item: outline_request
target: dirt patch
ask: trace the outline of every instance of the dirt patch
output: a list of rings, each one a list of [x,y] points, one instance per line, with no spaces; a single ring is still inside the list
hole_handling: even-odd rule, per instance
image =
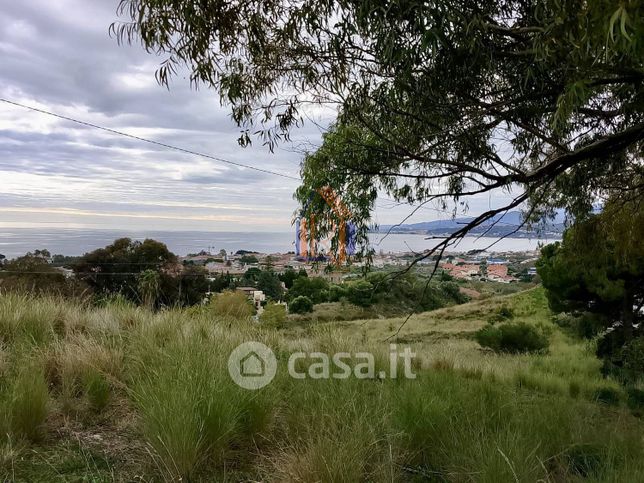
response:
[[[109,463],[112,472],[133,479],[146,467],[150,465],[150,455],[148,449],[137,431],[138,422],[135,414],[124,400],[119,400],[114,402],[104,414],[94,416],[84,411],[75,418],[63,415],[59,411],[55,411],[51,414],[47,424],[50,444],[58,445],[70,443],[75,444],[83,451],[87,451]]]

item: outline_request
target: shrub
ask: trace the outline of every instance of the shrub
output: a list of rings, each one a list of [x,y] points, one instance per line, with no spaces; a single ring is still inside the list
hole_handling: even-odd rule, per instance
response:
[[[329,302],[338,302],[347,297],[347,290],[345,286],[341,285],[331,285],[328,292],[328,296]]]
[[[270,327],[279,328],[283,328],[286,320],[286,309],[285,305],[272,303],[269,303],[264,309],[260,317],[260,321],[265,325]]]
[[[622,360],[626,378],[630,381],[634,382],[644,377],[644,337],[638,337],[625,346],[622,352]]]
[[[515,323],[511,324],[504,324],[497,327],[489,325],[475,333],[475,338],[481,346],[490,348],[496,352],[521,353],[527,353],[543,351],[547,349],[549,345],[549,341],[547,337],[541,329],[525,323]]]
[[[587,478],[597,474],[604,462],[605,458],[601,447],[597,445],[587,444],[582,444],[573,446],[567,450],[564,454],[571,472],[584,478]]]
[[[578,381],[570,381],[569,384],[569,393],[570,397],[574,398],[578,398],[581,392],[581,387]]]
[[[503,305],[498,309],[497,314],[501,317],[505,319],[510,319],[514,318],[514,309],[511,308],[505,305]]]
[[[568,313],[561,313],[553,316],[553,322],[560,327],[568,331],[578,337],[585,339],[591,339],[597,335],[602,330],[605,325],[601,318],[598,315],[589,313],[584,313],[580,315],[576,315]]]
[[[456,282],[447,280],[449,281],[442,280],[438,285],[438,287],[443,294],[444,304],[448,304],[453,303],[459,304],[468,302],[471,299],[468,295],[461,291],[461,287]]]
[[[310,322],[325,322],[348,321],[375,318],[382,314],[381,307],[376,308],[373,305],[370,309],[365,309],[346,302],[326,302],[328,303],[316,304],[313,312],[302,314],[292,314],[289,319],[289,324],[293,323],[304,324]],[[396,330],[393,326],[392,330]]]
[[[641,415],[644,411],[644,390],[632,387],[627,389],[627,403],[629,408],[634,411],[637,415]]]
[[[236,319],[246,319],[254,315],[254,308],[244,293],[239,291],[225,291],[215,296],[210,303],[210,312],[221,317],[228,317]]]
[[[313,302],[308,297],[304,296],[297,296],[289,305],[289,311],[293,313],[299,314],[312,312],[313,308]]]
[[[316,304],[326,302],[329,296],[329,283],[324,279],[320,277],[300,277],[295,280],[291,289],[289,289],[288,298],[291,301],[300,296],[308,297],[311,300]]]
[[[497,322],[501,322],[513,319],[515,315],[514,313],[514,309],[506,305],[502,305],[501,307],[497,309],[493,315],[489,317],[488,321],[491,325]]]
[[[620,392],[616,389],[612,387],[603,387],[598,389],[594,392],[593,399],[598,402],[603,403],[609,405],[618,405],[620,401]]]
[[[361,307],[368,307],[373,303],[374,289],[373,285],[368,281],[364,280],[360,280],[349,285],[348,290],[348,294],[347,296],[349,301],[354,304]]]
[[[603,358],[603,363],[601,371],[604,376],[611,376],[617,379],[624,384],[631,384],[636,383],[644,377],[644,337],[640,336],[627,343],[622,331],[613,331],[605,333],[598,341],[596,353],[598,357]]]

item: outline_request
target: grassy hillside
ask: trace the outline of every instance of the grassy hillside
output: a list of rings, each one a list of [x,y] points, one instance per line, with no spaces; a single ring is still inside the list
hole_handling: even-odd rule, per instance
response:
[[[405,318],[359,320],[328,325],[342,328],[343,333],[357,340],[368,341],[387,341],[411,344],[421,356],[424,369],[448,370],[466,377],[485,379],[531,388],[544,393],[567,395],[596,399],[598,392],[607,391],[621,392],[620,384],[602,377],[599,371],[601,363],[594,355],[594,347],[589,342],[576,339],[565,334],[551,322],[546,299],[542,288],[536,288],[516,294],[495,297],[411,316],[405,324]],[[500,355],[480,347],[473,337],[474,333],[493,320],[501,308],[509,309],[514,314],[510,321],[545,326],[549,332],[550,348],[546,354],[515,355],[505,354]]]
[[[417,379],[318,380],[289,378],[285,366],[292,351],[354,352],[367,350],[375,354],[377,368],[386,367],[390,341],[384,341],[401,326],[403,319],[381,319],[311,324],[286,330],[265,329],[249,322],[214,317],[206,311],[169,311],[156,314],[120,303],[98,308],[54,300],[0,295],[0,435],[0,479],[14,481],[303,481],[551,481],[644,481],[644,424],[625,407],[623,394],[616,384],[601,378],[591,348],[566,336],[551,324],[543,293],[538,289],[514,295],[498,297],[413,316],[393,340],[399,347],[409,343],[418,354]],[[471,336],[503,307],[513,310],[514,320],[550,326],[551,350],[543,355],[498,355],[481,349]],[[245,340],[263,341],[275,351],[279,365],[276,380],[260,391],[245,391],[230,381],[226,363],[231,350]]]

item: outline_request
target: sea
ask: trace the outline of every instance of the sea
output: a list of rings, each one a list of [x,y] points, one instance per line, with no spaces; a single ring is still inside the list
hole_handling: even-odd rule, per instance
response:
[[[0,253],[11,259],[37,249],[47,249],[53,254],[76,256],[106,246],[118,238],[127,237],[137,240],[151,238],[165,243],[171,251],[181,256],[206,250],[214,253],[222,249],[230,253],[239,250],[245,250],[263,253],[285,253],[295,251],[295,236],[293,232],[217,232],[195,231],[142,231],[87,229],[0,228]],[[490,252],[520,252],[537,250],[540,246],[556,241],[557,239],[476,237],[464,237],[464,239],[449,248],[448,252],[462,252],[486,249]],[[421,252],[437,245],[441,241],[419,234],[397,234],[371,233],[370,238],[371,247],[378,253]]]

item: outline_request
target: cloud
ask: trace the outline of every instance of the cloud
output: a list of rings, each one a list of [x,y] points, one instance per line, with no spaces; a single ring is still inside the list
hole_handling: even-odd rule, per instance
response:
[[[297,181],[224,164],[211,159],[175,151],[0,103],[0,225],[107,227],[117,229],[192,229],[240,231],[265,230],[290,231],[292,215],[297,206],[292,197]],[[188,80],[180,74],[168,90],[155,83],[154,73],[162,59],[147,53],[137,45],[120,45],[108,35],[109,25],[116,20],[116,2],[88,2],[84,0],[31,0],[27,2],[7,2],[0,11],[0,55],[3,61],[0,73],[0,96],[138,136],[297,177],[302,154],[291,147],[319,145],[322,133],[311,121],[293,133],[293,143],[271,153],[258,139],[256,145],[243,149],[236,143],[241,131],[230,119],[229,109],[221,104],[217,93],[207,90],[191,91]],[[379,208],[373,220],[389,225],[402,219],[412,207]],[[429,210],[420,210],[409,222],[449,216]],[[309,113],[326,123],[332,118],[333,112],[324,109]],[[488,198],[471,200],[473,210],[490,204]]]
[[[263,173],[250,170],[246,170],[242,169],[223,170],[213,174],[201,173],[194,173],[184,174],[182,177],[182,181],[189,183],[210,185],[229,184],[247,184],[256,182],[262,180],[264,177]]]
[[[110,228],[129,228],[140,226],[142,220],[157,229],[177,228],[176,218],[190,219],[192,228],[198,228],[199,219],[229,221],[228,229],[256,227],[288,230],[295,205],[291,195],[298,182],[251,170],[226,165],[210,159],[179,152],[2,104],[0,110],[0,199],[4,208],[20,208],[23,221],[65,217],[83,217],[89,226],[93,221],[105,225],[104,212],[110,215]],[[108,34],[108,26],[117,19],[113,2],[90,3],[77,0],[11,2],[0,11],[0,54],[4,60],[0,76],[0,95],[7,98],[128,133],[293,176],[298,174],[300,155],[281,150],[274,155],[260,145],[242,150],[236,142],[241,130],[230,120],[228,108],[221,106],[217,93],[205,90],[193,91],[186,80],[179,77],[169,91],[156,84],[154,74],[160,59],[143,51],[139,46],[120,46]],[[270,216],[248,217],[248,212],[266,213],[266,206],[274,207]],[[300,134],[319,139],[319,134],[312,128]],[[8,219],[9,211],[0,213],[0,222]],[[239,206],[247,215],[239,218]],[[113,206],[117,200],[118,208],[114,213]],[[197,215],[191,207],[199,206]]]

